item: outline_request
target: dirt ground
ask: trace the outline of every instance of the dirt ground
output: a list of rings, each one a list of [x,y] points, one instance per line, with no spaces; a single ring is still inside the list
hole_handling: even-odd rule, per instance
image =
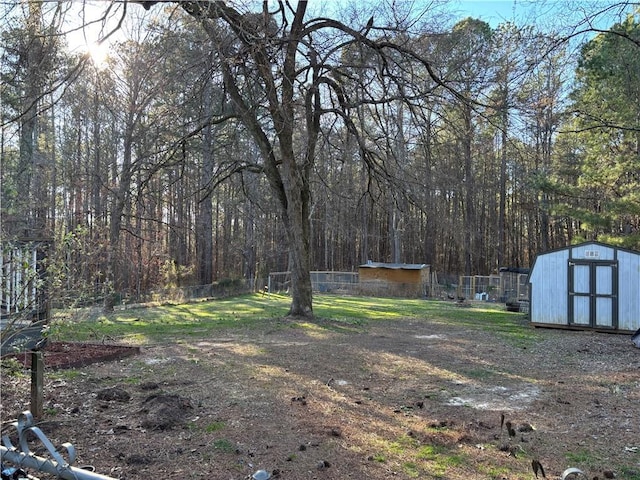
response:
[[[559,478],[568,466],[582,469],[587,477],[640,479],[640,352],[625,335],[540,329],[534,331],[518,316],[513,316],[525,333],[535,335],[536,342],[519,341],[516,335],[468,324],[446,325],[427,319],[365,322],[355,325],[319,321],[312,325],[288,319],[266,321],[263,326],[246,331],[230,330],[217,338],[199,338],[190,343],[169,343],[142,347],[137,355],[70,369],[46,371],[45,412],[38,425],[56,446],[71,441],[78,453],[77,465],[92,465],[97,473],[121,479],[245,479],[263,468],[275,479],[401,479],[420,478],[465,479],[535,479],[531,460],[539,460],[548,478]],[[29,406],[29,377],[12,373],[5,367],[2,372],[2,407],[3,435],[13,432],[9,422]],[[69,356],[83,356],[67,346]],[[45,455],[36,443],[31,451]]]

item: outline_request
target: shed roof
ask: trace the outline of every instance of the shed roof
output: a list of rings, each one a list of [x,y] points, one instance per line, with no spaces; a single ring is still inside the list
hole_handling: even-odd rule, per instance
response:
[[[414,264],[398,263],[394,263],[372,262],[370,261],[365,264],[361,265],[360,264],[360,268],[374,268],[402,270],[422,270],[430,265],[424,264]]]
[[[560,251],[565,250],[582,247],[590,245],[594,245],[612,249],[620,251],[627,252],[634,255],[640,255],[640,251],[630,248],[623,247],[599,241],[593,240],[586,241],[560,247],[544,251],[537,254],[537,256],[540,256]]]
[[[632,255],[640,255],[640,251],[635,250],[614,245],[598,241],[591,240],[583,242],[569,245],[545,251],[537,254],[530,271],[529,276],[531,276],[536,268],[539,258],[559,252],[576,248],[584,247],[590,245],[598,246],[608,248],[622,252],[626,252]]]
[[[500,267],[499,272],[502,273],[512,273],[523,274],[527,274],[531,273],[529,268],[519,267]]]

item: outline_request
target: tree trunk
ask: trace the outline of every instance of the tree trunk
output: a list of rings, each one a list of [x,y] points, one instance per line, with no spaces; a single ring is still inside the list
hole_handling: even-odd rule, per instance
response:
[[[475,245],[474,238],[476,234],[476,227],[474,203],[475,199],[471,148],[473,132],[473,128],[471,116],[471,107],[465,104],[463,113],[464,117],[464,128],[465,134],[463,138],[464,172],[464,183],[465,191],[464,200],[465,204],[464,213],[465,222],[464,229],[464,268],[466,276],[471,276],[473,269],[473,250]]]
[[[203,131],[202,150],[202,171],[200,177],[200,190],[204,193],[199,202],[196,224],[196,250],[198,274],[198,280],[201,285],[213,284],[213,209],[211,184],[215,166],[213,151],[213,125],[207,125]],[[203,102],[204,115],[208,120],[213,114],[212,104],[213,90],[210,80],[205,87]]]
[[[124,137],[123,160],[121,173],[118,186],[115,190],[110,220],[108,252],[107,257],[107,265],[108,271],[106,272],[107,286],[103,308],[105,312],[110,312],[114,309],[116,298],[116,291],[118,284],[118,279],[116,275],[118,268],[119,255],[118,255],[122,222],[124,211],[129,199],[129,193],[132,177],[133,122],[133,114],[130,112]]]
[[[200,178],[200,187],[201,191],[205,192],[199,203],[197,211],[198,218],[196,220],[196,253],[198,269],[198,283],[201,285],[207,285],[213,282],[213,202],[211,189],[209,183],[213,174],[214,165],[212,143],[211,125],[205,129],[203,142],[202,155],[202,172]]]
[[[389,220],[390,246],[391,256],[390,261],[393,263],[401,263],[401,245],[400,222],[400,213],[398,208],[392,198],[390,204]]]
[[[198,282],[202,285],[211,284],[213,281],[213,228],[212,221],[213,207],[211,194],[207,194],[201,201],[196,224],[196,244],[198,268]]]
[[[255,212],[255,207],[253,203],[250,199],[245,199],[244,224],[245,232],[244,237],[243,260],[243,271],[245,279],[249,281],[252,290],[262,287],[256,284],[257,277],[256,260],[256,242],[255,227],[256,223]]]
[[[433,167],[432,150],[432,129],[431,112],[429,109],[424,120],[423,146],[424,152],[424,177],[423,177],[425,197],[425,232],[423,248],[424,261],[432,266],[435,262],[435,255],[436,245],[435,238],[437,230],[435,227],[438,222],[437,207],[434,198],[433,176],[432,171]]]
[[[288,240],[290,255],[290,265],[292,285],[292,301],[288,316],[313,317],[312,304],[312,287],[310,275],[310,232],[311,228],[310,219],[311,195],[309,184],[305,177],[292,159],[283,158],[284,165],[282,178],[284,198],[280,197],[280,204]]]
[[[508,124],[508,111],[506,93],[505,95],[502,113],[501,147],[500,158],[499,200],[498,225],[498,235],[497,268],[502,267],[505,259],[506,239],[506,230],[505,226],[506,214],[506,188],[507,152],[507,148],[508,136],[507,132]]]

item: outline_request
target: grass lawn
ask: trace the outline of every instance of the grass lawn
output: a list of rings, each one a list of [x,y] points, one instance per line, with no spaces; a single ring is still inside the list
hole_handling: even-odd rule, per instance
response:
[[[288,310],[290,300],[289,296],[275,295],[250,294],[231,298],[182,304],[173,304],[117,310],[108,314],[98,310],[80,310],[57,315],[50,332],[53,339],[68,341],[118,341],[138,345],[199,337],[213,336],[227,329],[248,329],[260,327],[269,321],[275,329]],[[516,345],[525,345],[536,340],[535,330],[522,328],[522,314],[506,312],[504,305],[488,303],[473,304],[463,308],[451,302],[408,299],[315,295],[314,300],[315,321],[295,320],[287,325],[305,328],[337,328],[341,327],[364,328],[372,322],[411,318],[424,319],[443,324],[463,325],[471,329],[490,329],[498,335],[507,338]]]

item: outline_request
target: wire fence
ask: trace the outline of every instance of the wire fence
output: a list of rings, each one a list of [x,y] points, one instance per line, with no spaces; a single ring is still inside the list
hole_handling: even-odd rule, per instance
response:
[[[426,298],[448,300],[476,300],[504,302],[510,299],[528,299],[527,274],[464,277],[452,275],[432,275],[429,279],[418,284],[377,280],[361,280],[357,272],[314,271],[310,273],[313,294],[355,295],[408,298]],[[155,303],[180,303],[208,299],[219,299],[254,292],[290,294],[292,285],[291,272],[270,272],[268,277],[249,280],[241,279],[227,279],[209,284],[162,288],[146,292],[115,292],[115,308],[128,308],[133,305]],[[101,291],[79,298],[72,295],[67,297],[60,295],[52,302],[52,307],[57,309],[98,306],[104,305],[104,296]]]
[[[528,299],[528,277],[527,273],[507,272],[502,272],[498,275],[479,276],[432,275],[429,279],[418,284],[377,280],[361,280],[357,272],[311,271],[312,289],[313,293],[328,293],[354,295],[387,296],[410,298],[423,298],[491,301],[504,303],[510,299]],[[291,272],[271,272],[264,290],[275,293],[289,294],[291,286]]]
[[[358,278],[358,273],[354,272],[314,271],[310,273],[313,293],[320,293],[351,294],[357,294],[359,285]],[[291,286],[291,272],[271,272],[264,290],[274,293],[289,293]]]

